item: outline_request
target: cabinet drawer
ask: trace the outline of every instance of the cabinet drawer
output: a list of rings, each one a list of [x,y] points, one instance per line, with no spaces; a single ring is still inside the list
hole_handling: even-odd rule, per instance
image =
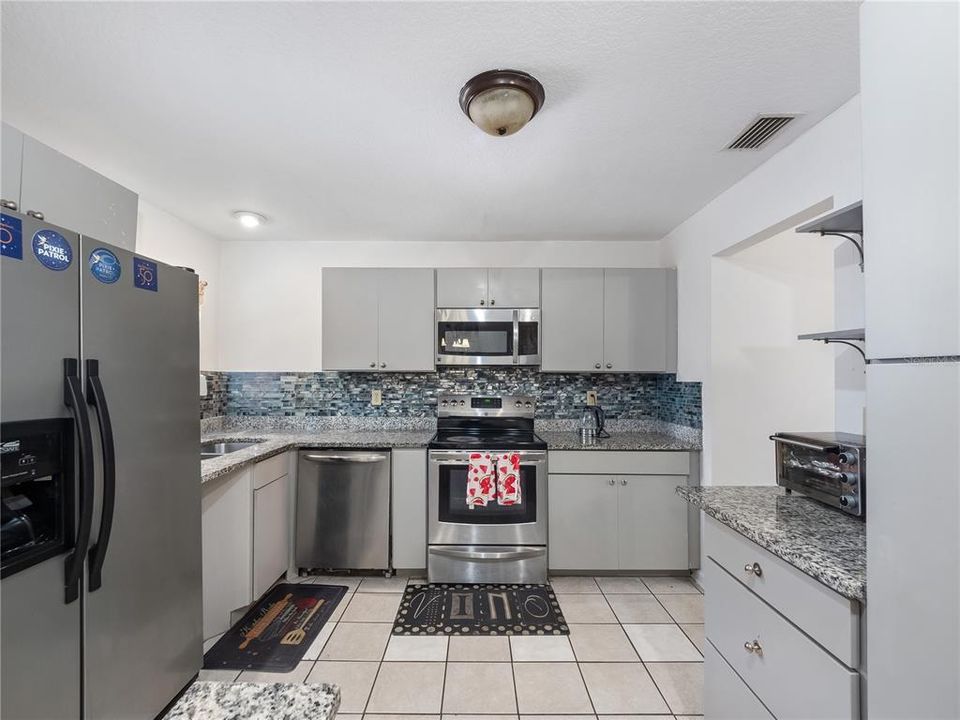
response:
[[[707,641],[704,650],[704,716],[710,720],[775,720],[752,691],[734,671],[712,644]]]
[[[859,717],[859,675],[844,666],[724,570],[713,560],[706,562],[706,636],[778,720],[851,720]],[[762,649],[762,653],[748,651],[744,645],[756,641]]]
[[[254,466],[253,481],[253,488],[258,489],[283,476],[288,474],[288,453],[282,453],[273,457],[258,463]]]
[[[549,451],[549,473],[588,474],[614,474],[619,475],[642,474],[669,475],[688,475],[690,470],[690,458],[688,452],[661,451]]]
[[[841,596],[741,535],[710,517],[705,518],[705,546],[710,557],[828,650],[847,666],[854,669],[859,668],[859,604]],[[761,575],[745,571],[745,565],[759,564]]]

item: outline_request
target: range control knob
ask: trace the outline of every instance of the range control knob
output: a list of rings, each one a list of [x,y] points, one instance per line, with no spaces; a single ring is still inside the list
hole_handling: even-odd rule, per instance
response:
[[[461,407],[465,405],[465,401],[464,400],[460,400],[459,402],[459,406],[461,406]]]
[[[528,401],[524,404],[526,408],[530,408],[532,407],[532,403],[529,401]]]
[[[838,460],[840,464],[847,465],[857,465],[857,454],[848,452],[843,452],[838,455]]]
[[[518,408],[522,407],[523,404],[522,401],[518,400],[516,401],[515,402],[515,406]]]
[[[446,407],[448,403],[446,400],[441,401],[441,407]]]

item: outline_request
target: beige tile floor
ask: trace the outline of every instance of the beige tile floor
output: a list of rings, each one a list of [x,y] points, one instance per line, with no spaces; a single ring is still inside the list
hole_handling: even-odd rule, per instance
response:
[[[295,670],[287,674],[201,670],[201,679],[256,682],[329,683],[340,685],[342,698],[338,717],[344,720],[645,720],[685,720],[702,715],[703,671],[703,595],[687,578],[643,577],[553,577],[551,581],[571,630],[570,637],[392,637],[392,624],[407,578],[335,578],[305,578],[305,581],[348,585],[348,593]]]

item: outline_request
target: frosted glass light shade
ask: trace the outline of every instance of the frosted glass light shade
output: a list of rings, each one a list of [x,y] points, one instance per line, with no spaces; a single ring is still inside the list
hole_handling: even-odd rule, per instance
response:
[[[534,101],[528,93],[516,87],[503,86],[482,91],[470,102],[469,115],[471,121],[488,134],[495,136],[503,136],[512,135],[526,125],[535,112]]]

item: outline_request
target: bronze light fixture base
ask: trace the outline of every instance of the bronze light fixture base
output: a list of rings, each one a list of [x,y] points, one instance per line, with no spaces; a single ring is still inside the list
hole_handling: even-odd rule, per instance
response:
[[[503,69],[483,72],[470,79],[461,89],[459,99],[460,107],[470,119],[488,134],[502,136],[511,134],[522,128],[542,108],[545,98],[545,93],[542,84],[528,73],[515,70]],[[526,119],[515,103],[511,103],[511,99],[517,99],[517,92],[523,92],[529,99],[532,111]],[[475,109],[471,115],[471,107],[478,98],[487,105],[482,114]],[[497,102],[503,109],[502,122],[498,122],[496,114]],[[503,93],[490,92],[498,90]]]

